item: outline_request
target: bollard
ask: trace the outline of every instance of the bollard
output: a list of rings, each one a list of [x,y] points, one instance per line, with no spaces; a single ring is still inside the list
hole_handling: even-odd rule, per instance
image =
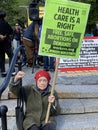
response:
[[[0,116],[1,120],[2,130],[7,130],[7,118],[6,114],[8,110],[7,106],[3,105],[1,106],[0,107]]]

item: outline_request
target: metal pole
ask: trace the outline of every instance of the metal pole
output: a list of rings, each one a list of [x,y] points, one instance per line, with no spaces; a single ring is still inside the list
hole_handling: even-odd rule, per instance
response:
[[[21,71],[22,69],[22,63],[19,58],[18,63],[18,71]],[[22,79],[20,79],[20,84],[22,87]]]

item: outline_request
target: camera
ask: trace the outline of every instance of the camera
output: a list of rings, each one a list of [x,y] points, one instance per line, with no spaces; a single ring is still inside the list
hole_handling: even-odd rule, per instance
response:
[[[35,21],[39,19],[39,9],[38,0],[37,1],[33,0],[32,3],[29,4],[29,16],[30,20],[31,20]]]

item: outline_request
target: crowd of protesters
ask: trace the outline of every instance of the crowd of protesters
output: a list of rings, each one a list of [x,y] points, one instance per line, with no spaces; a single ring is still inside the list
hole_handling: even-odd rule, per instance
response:
[[[7,15],[5,11],[1,10],[0,11],[0,67],[1,77],[6,77],[7,73],[6,67],[5,64],[5,55],[6,53],[9,60],[9,66],[10,66],[12,58],[13,58],[14,53],[16,49],[21,43],[22,32],[20,27],[18,23],[15,24],[15,28],[10,27],[12,26],[7,22]],[[13,76],[16,74],[15,70],[15,66],[12,73],[12,77]]]
[[[39,60],[41,65],[43,65],[43,69],[47,71],[55,71],[55,58],[53,57],[44,56],[40,56],[39,57],[38,52],[40,41],[40,39],[42,27],[42,19],[39,19],[39,21],[34,21],[29,25],[26,23],[24,23],[24,28],[22,29],[17,21],[14,28],[13,29],[7,21],[6,18],[6,12],[1,10],[0,13],[0,66],[1,76],[4,77],[6,76],[7,72],[5,66],[5,55],[6,53],[9,59],[9,65],[10,65],[13,55],[17,47],[23,44],[25,49],[26,61],[28,67],[36,67],[38,65],[40,67],[37,60]],[[98,23],[97,23],[95,28],[92,33],[92,36],[98,36]],[[14,75],[16,74],[15,69],[13,69],[13,71],[12,75]],[[88,34],[84,35],[87,36],[87,35]]]
[[[9,59],[9,65],[10,65],[12,58],[16,49],[19,45],[23,44],[25,48],[26,60],[27,66],[32,68],[33,62],[35,67],[37,66],[37,67],[41,65],[42,66],[43,64],[43,69],[47,71],[49,71],[49,65],[52,71],[54,71],[55,67],[54,59],[52,56],[51,58],[49,57],[38,56],[38,51],[40,40],[41,31],[40,26],[42,26],[42,19],[38,21],[33,21],[28,27],[28,24],[26,23],[24,23],[24,28],[22,29],[17,21],[14,28],[13,29],[7,21],[6,16],[6,12],[1,10],[0,13],[0,66],[1,76],[4,77],[6,76],[7,72],[5,65],[5,55],[6,53]],[[12,75],[14,75],[16,74],[15,70],[14,68]],[[39,62],[40,64],[40,65],[38,64]],[[38,62],[36,61],[39,60]],[[54,68],[51,68],[52,67]]]

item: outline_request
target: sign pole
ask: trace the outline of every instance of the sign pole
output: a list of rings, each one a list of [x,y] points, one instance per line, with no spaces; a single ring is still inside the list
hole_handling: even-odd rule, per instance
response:
[[[85,30],[89,12],[90,10],[90,5],[88,4],[71,1],[65,0],[47,0],[47,2],[45,4],[45,12],[43,20],[43,24],[42,28],[40,44],[39,53],[41,55],[56,57],[61,58],[78,58],[79,56],[81,46],[84,35]],[[54,75],[54,77],[50,95],[53,95],[54,93],[55,84],[56,80],[57,73],[59,61],[59,59],[58,59],[55,70]],[[51,103],[49,103],[45,123],[49,122],[48,121],[51,105]]]
[[[51,90],[51,94],[49,95],[53,95],[55,87],[56,80],[58,69],[59,62],[60,58],[55,59],[57,60],[56,63],[56,65],[54,75],[52,86]],[[49,102],[46,115],[45,123],[47,123],[49,118],[50,111],[51,105],[51,103]]]

